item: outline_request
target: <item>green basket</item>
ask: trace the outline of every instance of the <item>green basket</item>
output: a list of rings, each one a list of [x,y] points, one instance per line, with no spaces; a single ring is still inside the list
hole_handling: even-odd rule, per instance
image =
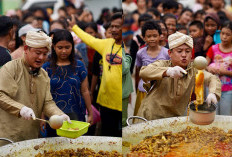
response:
[[[76,138],[84,134],[88,131],[88,126],[89,128],[90,123],[83,122],[79,121],[71,120],[72,124],[71,124],[66,121],[64,121],[62,126],[61,128],[56,130],[57,134],[58,135],[64,137],[72,138]],[[80,128],[77,130],[70,130],[70,128],[74,129],[75,128]]]

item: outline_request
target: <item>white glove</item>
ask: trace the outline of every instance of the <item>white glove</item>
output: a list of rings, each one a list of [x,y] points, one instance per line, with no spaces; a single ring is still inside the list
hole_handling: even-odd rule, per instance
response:
[[[69,121],[67,122],[71,124],[72,123],[69,116],[65,114],[59,116],[62,117],[63,121]]]
[[[20,110],[20,115],[21,115],[23,119],[29,120],[32,119],[30,118],[35,119],[35,115],[33,110],[32,109],[25,106],[21,108],[23,109]]]
[[[188,73],[182,68],[178,66],[174,66],[176,67],[169,67],[167,71],[166,72],[167,76],[174,78],[178,78],[183,77],[183,73],[186,74]]]
[[[213,103],[216,105],[217,103],[217,99],[215,94],[213,93],[209,93],[211,94],[208,94],[206,101],[209,106],[212,102]]]

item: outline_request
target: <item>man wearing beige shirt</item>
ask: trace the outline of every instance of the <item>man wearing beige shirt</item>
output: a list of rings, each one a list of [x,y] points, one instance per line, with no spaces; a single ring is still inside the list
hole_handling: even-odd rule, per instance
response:
[[[193,64],[191,61],[192,56],[193,42],[192,38],[186,35],[179,32],[176,32],[168,37],[169,46],[170,48],[169,53],[171,60],[160,60],[148,65],[141,68],[140,72],[140,76],[145,82],[144,86],[148,93],[144,100],[143,100],[138,112],[138,116],[144,117],[148,120],[153,120],[163,118],[173,117],[178,116],[184,116],[185,111],[190,99],[191,92],[194,86],[195,82],[195,76],[197,72],[197,69],[193,68]],[[209,87],[209,93],[206,100],[209,103],[213,102],[215,105],[220,98],[221,94],[221,83],[218,77],[208,72],[204,71],[204,80],[205,84]],[[185,69],[190,69],[186,72]]]
[[[41,31],[39,32],[35,32],[29,31],[26,36],[26,45],[24,48],[24,58],[17,59],[9,62],[4,65],[0,70],[0,138],[6,138],[14,141],[14,142],[31,139],[38,138],[39,130],[39,121],[32,120],[32,118],[41,117],[42,112],[49,117],[53,115],[60,115],[64,121],[65,120],[70,121],[69,117],[62,112],[56,105],[52,98],[50,91],[50,80],[47,74],[41,67],[46,59],[48,53],[51,48],[51,38]],[[0,146],[8,143],[4,141],[0,141]]]

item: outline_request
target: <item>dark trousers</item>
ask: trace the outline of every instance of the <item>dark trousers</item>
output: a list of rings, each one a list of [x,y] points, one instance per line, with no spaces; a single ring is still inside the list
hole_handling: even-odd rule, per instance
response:
[[[104,136],[109,136],[118,137],[122,137],[122,112],[115,110],[110,109],[102,106],[100,106],[101,124],[102,122],[101,135]]]

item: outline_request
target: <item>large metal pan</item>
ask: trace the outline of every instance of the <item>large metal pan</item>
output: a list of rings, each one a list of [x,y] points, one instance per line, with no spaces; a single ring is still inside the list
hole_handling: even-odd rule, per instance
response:
[[[123,128],[122,133],[123,141],[122,146],[122,150],[125,157],[128,152],[129,152],[129,147],[131,144],[133,145],[137,144],[147,136],[155,135],[165,131],[171,131],[174,133],[178,132],[184,129],[188,126],[198,127],[202,129],[204,129],[214,127],[222,128],[223,130],[227,131],[232,129],[232,116],[222,116],[216,115],[215,118],[214,122],[209,125],[197,125],[190,122],[189,118],[185,117],[178,117],[168,118],[156,120],[149,121],[142,123],[134,124]]]
[[[32,157],[39,153],[39,152],[43,153],[45,149],[46,150],[57,150],[68,149],[85,148],[83,147],[92,149],[97,152],[101,150],[106,151],[111,151],[115,150],[119,152],[122,152],[122,138],[112,137],[90,136],[82,136],[76,139],[71,139],[63,137],[46,138],[42,138],[38,139],[28,140],[7,145],[0,147],[0,157]]]

